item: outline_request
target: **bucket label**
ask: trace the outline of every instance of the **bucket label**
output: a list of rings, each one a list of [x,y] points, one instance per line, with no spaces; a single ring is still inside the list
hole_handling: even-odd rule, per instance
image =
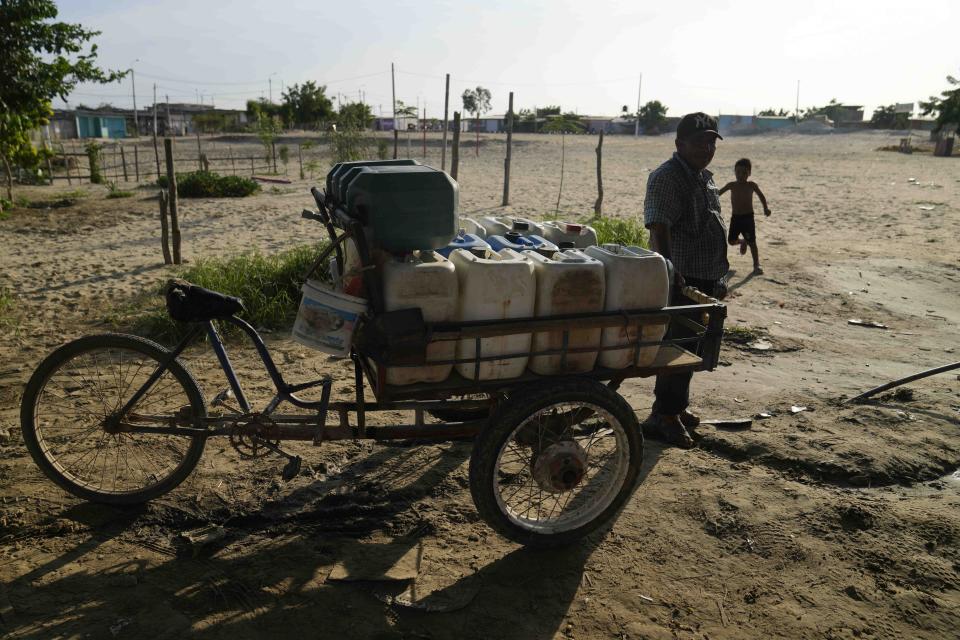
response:
[[[336,308],[304,296],[293,329],[293,338],[305,345],[338,353],[344,353],[349,350],[352,335],[358,313]]]

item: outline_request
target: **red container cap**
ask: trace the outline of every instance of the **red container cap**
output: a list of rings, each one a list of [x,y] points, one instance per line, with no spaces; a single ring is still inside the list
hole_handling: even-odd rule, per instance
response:
[[[566,223],[566,231],[570,233],[580,233],[582,230],[582,225],[576,224],[572,224]]]

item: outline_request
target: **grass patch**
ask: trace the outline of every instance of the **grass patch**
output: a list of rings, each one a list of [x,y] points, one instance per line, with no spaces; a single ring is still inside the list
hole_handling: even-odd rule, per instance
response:
[[[0,327],[10,327],[17,324],[16,320],[13,315],[15,304],[14,298],[9,289],[2,287],[0,290]]]
[[[745,327],[736,326],[732,327],[724,327],[723,341],[743,345],[753,342],[763,337],[767,334],[763,329],[752,327]]]
[[[613,218],[595,218],[584,222],[595,228],[599,245],[610,243],[628,246],[636,246],[648,248],[648,233],[640,220],[636,218],[627,219]]]
[[[194,284],[243,299],[246,310],[241,316],[258,329],[287,329],[292,325],[301,297],[300,288],[307,271],[323,247],[322,245],[304,245],[279,254],[267,256],[254,252],[227,258],[203,259],[178,271],[176,275]],[[116,308],[108,319],[112,324],[158,340],[176,340],[184,336],[189,325],[174,322],[167,314],[162,293],[166,286],[166,280],[156,290],[142,293],[123,307]],[[220,326],[227,336],[234,336],[240,331],[225,324]]]
[[[75,189],[61,194],[61,198],[72,199],[79,199],[87,197],[91,194],[89,191],[82,189]]]
[[[127,198],[131,197],[135,194],[132,192],[119,189],[113,182],[108,183],[108,193],[106,198],[110,199]]]
[[[260,189],[260,185],[252,179],[239,176],[222,176],[216,173],[208,171],[196,171],[177,175],[177,192],[180,197],[194,198],[244,197],[257,193]],[[168,181],[166,176],[160,176],[156,184],[162,188],[167,188]]]

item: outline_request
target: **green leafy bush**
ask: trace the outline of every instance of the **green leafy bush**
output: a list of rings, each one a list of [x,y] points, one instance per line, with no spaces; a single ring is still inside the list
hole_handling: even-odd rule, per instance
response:
[[[323,244],[300,246],[282,253],[267,256],[256,252],[225,258],[200,259],[196,263],[178,271],[177,276],[197,285],[229,295],[240,297],[244,301],[245,311],[240,315],[258,329],[285,329],[291,326],[299,305],[301,285],[308,270],[323,248]],[[158,298],[155,291],[142,293],[125,308],[116,309],[110,320],[119,327],[132,327],[136,333],[161,340],[176,340],[184,336],[189,325],[176,323],[168,317],[162,298]],[[228,324],[222,324],[221,329],[228,335],[236,335],[239,330]],[[162,292],[166,286],[165,280],[157,289]]]
[[[239,176],[222,176],[214,172],[206,171],[196,171],[177,175],[177,190],[180,197],[191,198],[244,197],[257,193],[260,189],[260,185],[251,179]],[[162,188],[168,188],[168,181],[166,176],[160,176],[156,184]]]
[[[637,246],[648,248],[648,233],[640,220],[636,218],[625,219],[613,218],[594,218],[587,221],[597,232],[598,244],[615,243],[615,244]]]

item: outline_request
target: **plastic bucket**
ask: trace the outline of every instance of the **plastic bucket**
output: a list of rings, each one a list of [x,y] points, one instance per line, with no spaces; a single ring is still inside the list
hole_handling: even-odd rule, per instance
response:
[[[335,291],[325,284],[314,281],[307,281],[302,288],[303,295],[294,326],[292,336],[295,341],[311,348],[335,355],[344,356],[349,354],[352,342],[352,337],[359,315],[365,312],[367,308],[366,300]]]

